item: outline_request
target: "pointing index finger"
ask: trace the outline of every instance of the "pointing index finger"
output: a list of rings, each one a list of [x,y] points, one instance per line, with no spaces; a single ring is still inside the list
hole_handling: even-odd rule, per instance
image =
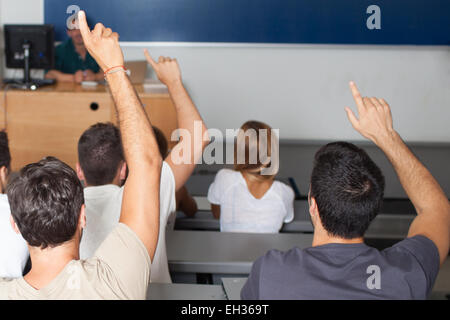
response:
[[[350,83],[350,87],[352,94],[357,106],[358,112],[359,113],[366,108],[362,98],[360,93],[356,85],[352,80]]]
[[[78,19],[80,31],[84,41],[87,42],[89,39],[90,34],[90,30],[86,20],[86,16],[84,11],[80,10],[78,13]]]
[[[144,53],[147,60],[154,70],[156,67],[156,63],[150,55],[147,49],[144,49]]]

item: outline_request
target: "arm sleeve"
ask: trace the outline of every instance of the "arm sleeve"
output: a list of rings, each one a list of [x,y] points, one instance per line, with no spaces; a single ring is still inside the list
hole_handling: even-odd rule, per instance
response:
[[[288,223],[293,221],[294,217],[294,202],[295,196],[294,192],[290,186],[284,185],[285,189],[286,189],[283,195],[283,199],[286,210],[286,215],[284,219],[284,223]]]
[[[150,276],[151,261],[147,251],[144,245],[138,237],[129,227],[120,222],[99,247],[95,253],[93,258],[97,258],[101,263],[103,271],[100,272],[106,283],[117,290],[114,291],[120,292],[123,297],[129,299],[145,299]]]
[[[163,222],[167,221],[169,216],[176,211],[176,201],[175,194],[176,196],[175,187],[175,179],[172,170],[168,164],[164,161],[162,166],[160,188],[160,220],[164,219]]]
[[[439,252],[433,241],[426,237],[421,235],[417,235],[406,239],[398,243],[389,249],[389,254],[392,259],[402,259],[402,263],[408,263],[407,268],[410,275],[410,284],[416,297],[414,298],[422,299],[426,299],[431,292],[438,273],[440,266]],[[409,256],[409,262],[407,261]]]
[[[263,258],[260,258],[254,262],[252,268],[252,269],[246,282],[241,291],[241,300],[259,300],[260,298],[259,292],[260,274],[262,259]]]
[[[221,197],[223,192],[224,180],[226,172],[222,169],[216,174],[214,181],[209,187],[207,197],[208,200],[211,204],[220,205],[222,201]]]

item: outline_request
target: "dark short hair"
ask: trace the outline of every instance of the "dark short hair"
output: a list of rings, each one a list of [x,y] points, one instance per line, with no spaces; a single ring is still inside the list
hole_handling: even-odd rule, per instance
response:
[[[5,166],[8,170],[10,168],[11,158],[10,152],[9,148],[8,137],[7,133],[4,131],[0,131],[0,168]]]
[[[79,139],[78,146],[78,154],[79,162],[84,174],[87,184],[94,186],[104,185],[112,182],[117,173],[119,167],[124,158],[122,144],[119,129],[111,123],[97,123],[86,130]]]
[[[53,157],[48,157],[36,163],[29,164],[22,169],[17,177],[13,179],[7,187],[7,193],[12,215],[23,237],[30,246],[44,248],[57,246],[72,239],[77,229],[81,208],[84,203],[83,188],[74,170],[61,161]]]
[[[161,156],[163,159],[166,158],[166,157],[168,153],[168,142],[162,131],[158,128],[154,126],[152,126],[155,136],[158,146]]]
[[[384,177],[381,171],[364,150],[350,143],[342,142],[336,142],[325,145],[316,153],[311,178],[310,196],[315,198],[323,227],[331,235],[346,239],[362,237],[372,221],[378,213],[382,204],[385,182]]]

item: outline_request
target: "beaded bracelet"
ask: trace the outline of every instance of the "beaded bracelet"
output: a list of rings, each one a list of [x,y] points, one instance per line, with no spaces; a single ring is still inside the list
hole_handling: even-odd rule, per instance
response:
[[[110,74],[122,71],[126,73],[128,75],[130,75],[130,70],[128,70],[122,65],[120,66],[115,66],[108,69],[104,72],[104,77],[106,78],[107,75]]]

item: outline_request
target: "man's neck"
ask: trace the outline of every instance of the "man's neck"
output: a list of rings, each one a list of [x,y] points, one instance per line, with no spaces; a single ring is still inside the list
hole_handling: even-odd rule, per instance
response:
[[[79,241],[72,240],[57,247],[42,249],[29,246],[30,256],[32,267],[29,273],[24,276],[25,281],[33,287],[38,290],[48,285],[52,280],[56,278],[70,261],[75,260],[79,260]]]
[[[325,231],[323,230],[315,230],[314,233],[312,246],[314,247],[333,243],[344,244],[354,244],[363,243],[364,241],[365,240],[361,237],[359,238],[347,239],[331,236]]]
[[[84,45],[85,44],[77,44],[72,41],[74,47],[76,52],[84,59],[85,59],[87,51]]]
[[[88,184],[85,180],[84,186],[85,188],[90,187],[98,187],[108,185],[114,185],[119,187],[121,186],[120,181],[117,181],[115,180],[111,182],[106,184],[100,185],[92,185]]]

